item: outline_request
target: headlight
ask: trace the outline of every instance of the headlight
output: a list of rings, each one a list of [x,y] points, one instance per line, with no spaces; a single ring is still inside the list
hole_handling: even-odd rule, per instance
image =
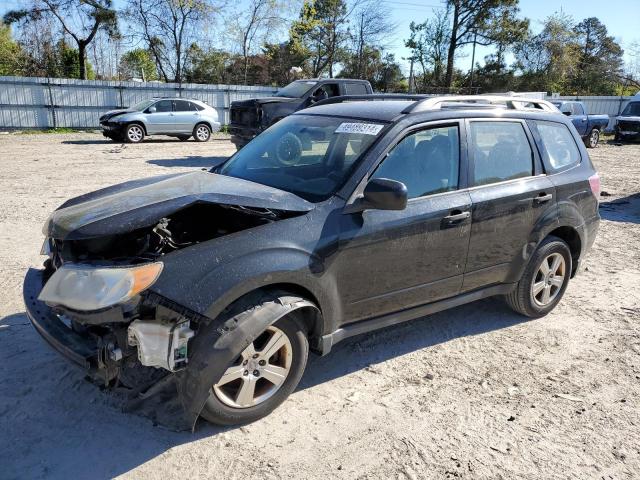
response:
[[[163,266],[162,262],[156,262],[132,267],[92,267],[84,265],[71,265],[67,264],[58,269],[47,282],[39,295],[38,299],[47,303],[65,306],[72,309],[84,311],[97,310],[127,301],[153,284],[161,273]]]

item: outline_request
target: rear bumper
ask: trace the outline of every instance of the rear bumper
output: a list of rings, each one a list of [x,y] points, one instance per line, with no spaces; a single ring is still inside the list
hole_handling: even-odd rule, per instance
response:
[[[92,370],[97,367],[99,350],[97,344],[91,338],[80,335],[65,325],[49,306],[37,299],[43,287],[43,271],[31,268],[27,273],[24,281],[23,294],[27,316],[36,330],[49,345],[55,350],[69,360],[87,370]]]

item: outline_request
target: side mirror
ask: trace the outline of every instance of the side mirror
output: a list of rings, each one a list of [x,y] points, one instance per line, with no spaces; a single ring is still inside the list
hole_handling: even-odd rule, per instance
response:
[[[148,108],[148,113],[155,113],[156,111],[156,107],[154,106],[152,106]]]
[[[367,210],[367,209],[382,210],[405,210],[408,198],[406,186],[401,182],[394,180],[382,178],[374,178],[369,181],[364,189],[363,196],[355,201],[348,209],[348,213]]]

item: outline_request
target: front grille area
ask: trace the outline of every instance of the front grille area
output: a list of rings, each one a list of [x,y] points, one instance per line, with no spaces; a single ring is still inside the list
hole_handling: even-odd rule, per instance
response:
[[[640,133],[640,122],[626,121],[619,121],[618,124],[618,129],[624,131],[631,131]]]
[[[253,126],[257,124],[257,113],[255,108],[231,107],[230,115],[232,124],[238,125]]]

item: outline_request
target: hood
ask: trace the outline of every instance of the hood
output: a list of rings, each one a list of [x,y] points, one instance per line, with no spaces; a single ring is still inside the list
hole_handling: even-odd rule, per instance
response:
[[[131,109],[116,109],[118,110],[113,110],[109,111],[102,115],[99,119],[99,121],[105,121],[110,119],[116,116],[121,115],[127,113],[135,112],[135,110]]]
[[[305,212],[313,209],[313,204],[291,193],[245,180],[211,173],[203,171],[166,175],[127,182],[90,193],[70,200],[54,211],[45,224],[43,232],[46,236],[62,240],[77,240],[129,232],[141,228],[155,225],[160,219],[192,205],[210,203],[295,212]]]
[[[231,103],[231,107],[253,107],[257,105],[262,105],[270,103],[285,103],[300,102],[302,98],[276,97],[264,97],[260,98],[241,101],[235,101]]]

